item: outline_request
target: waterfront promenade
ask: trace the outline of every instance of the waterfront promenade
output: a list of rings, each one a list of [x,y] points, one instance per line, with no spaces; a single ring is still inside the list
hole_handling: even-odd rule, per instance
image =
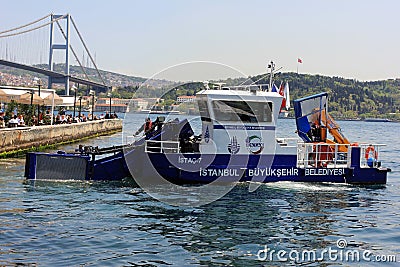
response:
[[[6,128],[0,129],[0,145],[0,155],[6,156],[7,153],[12,154],[12,152],[21,151],[36,150],[40,147],[51,145],[73,142],[83,138],[114,133],[122,130],[122,119],[104,119],[102,120],[97,120],[77,123],[53,125],[37,126],[28,127]]]

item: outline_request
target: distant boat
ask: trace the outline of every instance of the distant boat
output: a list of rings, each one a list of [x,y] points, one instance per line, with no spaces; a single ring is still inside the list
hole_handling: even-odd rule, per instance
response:
[[[391,122],[391,121],[390,119],[378,118],[367,118],[363,120],[366,122]]]
[[[287,111],[281,111],[278,116],[279,120],[280,119],[288,118],[289,112]]]
[[[138,113],[145,114],[150,114],[167,115],[176,115],[180,114],[180,112],[175,110],[171,111],[154,110],[150,110],[144,109],[139,111],[138,112]]]
[[[156,110],[152,110],[151,109],[150,114],[157,114],[161,115],[159,114],[166,115],[172,115],[170,114],[177,115],[181,113],[178,111],[168,111]]]
[[[151,110],[141,109],[143,110],[136,111],[137,113],[148,114],[149,114]]]

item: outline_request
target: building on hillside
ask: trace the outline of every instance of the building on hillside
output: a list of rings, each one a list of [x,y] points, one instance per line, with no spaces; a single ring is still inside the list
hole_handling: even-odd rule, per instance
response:
[[[129,99],[111,98],[111,111],[114,112],[122,113],[127,112],[131,100]],[[109,111],[110,109],[110,98],[97,98],[97,100],[95,103],[95,111],[101,112],[104,111]]]
[[[123,113],[127,112],[128,106],[127,104],[111,104],[111,113],[115,112],[119,113]],[[108,104],[97,104],[96,102],[95,107],[95,111],[98,112],[103,112],[110,111],[110,105]]]
[[[129,99],[112,98],[111,99],[111,104],[113,105],[118,104],[129,105],[129,104],[131,100]],[[96,104],[110,104],[110,98],[97,98]]]
[[[132,104],[133,108],[139,110],[143,110],[148,108],[149,102],[147,100],[140,98],[136,98],[138,99],[132,99]]]
[[[196,98],[196,96],[178,96],[177,98],[177,102],[179,103],[190,102],[195,102]]]

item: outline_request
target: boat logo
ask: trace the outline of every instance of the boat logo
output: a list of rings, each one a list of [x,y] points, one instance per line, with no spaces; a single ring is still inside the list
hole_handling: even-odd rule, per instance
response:
[[[209,143],[210,137],[209,129],[207,125],[204,135],[204,139],[206,143]]]
[[[254,135],[246,138],[246,146],[249,151],[253,154],[257,154],[261,153],[264,147],[264,143],[262,141],[261,137]]]
[[[240,149],[240,145],[238,144],[236,136],[233,136],[231,139],[229,144],[228,145],[228,151],[232,154],[236,154],[238,153]]]

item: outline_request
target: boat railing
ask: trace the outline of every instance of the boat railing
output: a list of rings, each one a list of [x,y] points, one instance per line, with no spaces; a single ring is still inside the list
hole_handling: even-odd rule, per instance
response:
[[[361,143],[363,144],[359,144],[359,145],[361,149],[360,166],[363,167],[380,167],[380,163],[381,164],[379,159],[380,151],[382,147],[386,146],[386,144],[381,144]]]
[[[145,145],[145,152],[148,153],[179,153],[180,149],[180,142],[178,141],[174,141],[168,140],[164,141],[146,140]]]
[[[281,146],[290,147],[296,147],[298,143],[300,140],[299,138],[295,138],[289,137],[291,138],[276,138],[277,143]]]
[[[138,135],[128,135],[124,136],[124,139],[125,143],[123,144],[134,144],[138,141],[139,141],[144,138],[144,135],[140,134]]]
[[[297,168],[339,168],[350,167],[350,163],[351,159],[350,154],[350,145],[346,144],[331,144],[323,142],[319,143],[300,143],[300,141],[297,145]]]
[[[252,84],[250,85],[245,85],[229,86],[221,85],[217,87],[219,88],[214,88],[212,89],[226,90],[249,91],[268,91],[269,85],[270,84]]]

